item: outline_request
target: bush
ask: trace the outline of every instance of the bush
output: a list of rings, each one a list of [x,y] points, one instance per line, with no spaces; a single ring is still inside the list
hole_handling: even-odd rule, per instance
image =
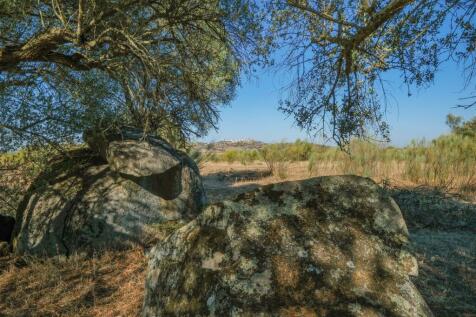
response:
[[[288,174],[288,167],[290,160],[288,154],[286,150],[286,146],[282,144],[271,144],[262,148],[260,151],[261,156],[266,164],[271,174],[282,179],[286,178]]]
[[[316,147],[310,155],[308,163],[308,170],[311,175],[315,175],[319,172],[319,168],[321,164],[337,166],[339,170],[341,168],[340,163],[344,158],[346,154],[337,148],[325,147]]]
[[[55,149],[50,147],[42,147],[40,148],[27,148],[14,152],[0,153],[0,214],[6,214],[11,216],[15,216],[16,210],[23,196],[32,180],[42,171],[47,167],[47,161],[59,152]],[[71,146],[65,146],[65,149],[72,148]]]
[[[265,145],[261,150],[240,150],[232,149],[211,158],[216,161],[239,162],[246,164],[254,161],[261,160],[265,162],[270,173],[279,178],[283,179],[288,177],[290,163],[297,161],[308,161],[308,170],[310,175],[353,174],[375,178],[379,180],[408,180],[416,184],[437,187],[444,190],[454,190],[464,193],[476,192],[476,139],[470,135],[454,132],[449,135],[443,136],[431,142],[426,142],[425,140],[413,141],[407,148],[398,148],[362,140],[352,140],[349,145],[347,154],[336,147],[326,147],[299,140],[293,143],[279,143]]]
[[[411,145],[406,149],[406,167],[405,174],[407,178],[416,183],[434,186],[444,189],[456,189],[460,191],[465,191],[474,188],[476,184],[476,139],[470,137],[457,134],[450,134],[436,139],[427,145],[424,141],[413,141]]]
[[[303,141],[298,139],[292,144],[286,144],[282,146],[284,151],[286,152],[286,155],[290,161],[308,161],[315,147],[315,145],[306,141]]]
[[[256,150],[243,150],[229,149],[222,153],[215,156],[216,161],[225,161],[229,163],[238,162],[239,162],[244,165],[248,164],[261,159],[259,152]]]
[[[379,163],[389,159],[385,150],[380,146],[378,144],[362,140],[353,140],[349,143],[348,153],[343,152],[338,148],[323,148],[314,150],[309,159],[308,168],[310,174],[315,174],[321,163],[334,165],[339,172],[345,174],[354,174],[368,177],[375,176],[379,171]]]
[[[187,153],[190,158],[193,159],[196,164],[199,168],[202,168],[204,163],[208,160],[209,160],[207,153],[204,153],[201,151],[191,148]]]
[[[349,145],[349,155],[346,155],[343,161],[343,170],[345,174],[354,174],[369,177],[373,176],[377,174],[378,162],[382,160],[382,152],[380,147],[376,144],[368,141],[360,140],[353,140]]]
[[[222,159],[227,162],[230,163],[232,163],[238,161],[238,151],[236,150],[228,150],[221,154]]]

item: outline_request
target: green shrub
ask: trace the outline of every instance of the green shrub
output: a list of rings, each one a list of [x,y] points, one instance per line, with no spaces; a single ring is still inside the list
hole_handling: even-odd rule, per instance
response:
[[[218,161],[237,162],[247,164],[254,161],[261,160],[265,162],[270,172],[275,176],[283,179],[288,176],[290,163],[297,161],[308,161],[308,170],[310,175],[325,175],[326,173],[353,174],[381,179],[403,179],[411,181],[416,184],[434,186],[444,189],[472,192],[476,192],[476,139],[470,135],[454,132],[449,135],[443,136],[429,143],[424,140],[412,141],[408,147],[400,148],[384,146],[380,143],[361,140],[352,140],[349,145],[347,154],[336,147],[326,147],[299,140],[293,143],[283,143],[268,144],[259,150],[240,150],[232,149],[217,155],[212,159]],[[319,167],[325,170],[319,171]]]
[[[236,150],[228,150],[221,154],[222,160],[227,161],[225,162],[232,163],[238,161],[238,151]]]
[[[349,146],[349,155],[346,155],[343,161],[343,170],[345,174],[353,174],[360,175],[368,177],[373,176],[377,174],[377,163],[381,160],[382,154],[381,148],[376,144],[368,141],[360,140],[352,140]]]
[[[260,150],[253,149],[249,150],[229,149],[222,153],[216,153],[212,160],[217,161],[224,161],[229,163],[238,162],[246,164],[261,160],[266,161],[263,157],[263,152],[267,153],[274,152],[281,152],[278,154],[282,157],[278,160],[291,162],[298,161],[307,161],[315,149],[316,145],[306,141],[303,141],[299,139],[293,143],[283,143],[269,144],[265,146]]]
[[[220,161],[224,161],[230,163],[239,162],[244,165],[251,163],[255,161],[262,160],[262,159],[258,150],[245,150],[229,149],[222,153],[214,153],[212,158],[210,160],[217,162]]]
[[[405,174],[407,178],[416,183],[435,186],[445,189],[451,189],[464,190],[476,186],[476,139],[468,136],[464,136],[457,134],[452,134],[440,137],[428,144],[423,141],[413,141],[410,146],[406,149],[406,165]]]
[[[323,163],[335,165],[339,172],[345,174],[355,174],[370,177],[376,175],[378,172],[379,163],[386,161],[391,161],[393,153],[387,151],[382,147],[375,143],[369,141],[359,140],[352,140],[349,145],[347,154],[338,148],[323,148],[314,150],[310,156],[308,166],[309,174],[314,174],[318,172],[319,165]]]
[[[310,155],[308,162],[308,170],[310,175],[314,175],[318,173],[318,169],[321,164],[330,164],[334,165],[338,164],[339,170],[341,167],[340,165],[346,154],[337,148],[331,147],[316,147]]]
[[[260,153],[262,158],[266,164],[271,174],[282,179],[286,178],[288,174],[288,168],[290,160],[288,154],[285,149],[285,145],[279,143],[275,144],[271,144],[267,145],[260,150]]]
[[[28,187],[30,183],[40,172],[44,170],[47,165],[48,160],[58,153],[54,148],[46,147],[40,148],[27,148],[14,152],[0,153],[0,214],[5,214],[15,216],[17,207]]]
[[[287,156],[290,161],[308,161],[315,147],[315,145],[306,141],[303,141],[298,139],[292,144],[287,144],[283,145],[283,149],[286,153]]]
[[[239,162],[245,165],[261,159],[259,152],[256,150],[243,150],[245,151],[240,151],[238,155]]]

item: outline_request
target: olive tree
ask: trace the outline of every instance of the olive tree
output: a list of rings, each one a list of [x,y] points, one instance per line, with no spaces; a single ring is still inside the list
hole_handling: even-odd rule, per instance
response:
[[[272,0],[267,3],[267,9],[270,14],[269,30],[274,36],[271,45],[279,49],[279,55],[284,56],[278,63],[296,74],[290,86],[289,96],[282,101],[280,109],[294,118],[299,126],[313,132],[321,132],[343,146],[353,137],[367,136],[371,133],[388,139],[388,126],[383,117],[389,94],[385,79],[388,72],[399,75],[411,94],[411,87],[426,85],[432,82],[440,64],[451,57],[466,64],[467,81],[472,82],[475,65],[476,36],[475,27],[476,2],[468,0]]]
[[[83,129],[100,126],[129,125],[170,138],[186,139],[193,135],[202,135],[217,123],[219,105],[227,103],[232,97],[239,78],[240,70],[251,61],[260,32],[253,5],[245,0],[180,0],[0,0],[0,150],[9,150],[37,142],[62,143],[76,140]]]

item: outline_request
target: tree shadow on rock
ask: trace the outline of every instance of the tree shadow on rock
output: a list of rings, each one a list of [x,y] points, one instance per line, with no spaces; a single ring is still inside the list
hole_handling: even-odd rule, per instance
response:
[[[156,190],[151,190],[148,184],[140,180],[130,180],[111,170],[105,161],[95,156],[88,150],[83,149],[69,153],[69,158],[52,161],[50,168],[36,178],[18,209],[17,224],[14,234],[14,247],[19,255],[25,253],[49,256],[59,254],[70,254],[74,251],[110,248],[121,248],[142,243],[144,225],[150,223],[159,223],[165,220],[181,218],[178,208],[185,208],[187,202],[183,201],[173,193],[165,198],[158,196]],[[177,199],[167,201],[173,197]]]

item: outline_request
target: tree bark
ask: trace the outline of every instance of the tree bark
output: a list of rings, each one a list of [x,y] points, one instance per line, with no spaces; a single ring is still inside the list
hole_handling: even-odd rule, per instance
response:
[[[100,63],[93,61],[87,61],[85,57],[80,53],[76,53],[69,55],[61,53],[55,50],[60,46],[73,41],[76,38],[66,30],[57,28],[51,28],[42,33],[31,38],[23,44],[7,46],[0,49],[0,71],[7,71],[16,68],[20,63],[27,62],[51,62],[67,66],[73,69],[81,71],[100,67]]]

